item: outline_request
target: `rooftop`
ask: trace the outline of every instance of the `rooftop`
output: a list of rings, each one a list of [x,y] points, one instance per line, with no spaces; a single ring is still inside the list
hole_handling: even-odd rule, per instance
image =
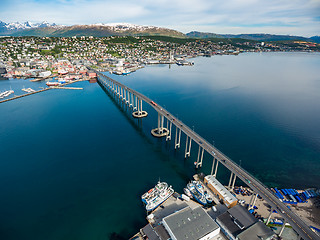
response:
[[[175,236],[176,239],[199,239],[216,230],[220,228],[211,217],[200,207],[193,209],[189,208],[191,207],[187,207],[183,209],[168,216],[163,218],[164,226],[170,229],[171,233]]]
[[[247,229],[240,233],[237,237],[238,240],[248,240],[246,239],[255,240],[267,240],[272,238],[275,234],[271,229],[261,222],[260,221],[251,226]]]

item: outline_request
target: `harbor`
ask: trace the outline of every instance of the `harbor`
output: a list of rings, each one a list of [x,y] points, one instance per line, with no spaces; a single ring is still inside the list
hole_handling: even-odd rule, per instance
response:
[[[67,83],[62,84],[58,84],[58,86],[55,86],[44,88],[40,90],[36,90],[29,88],[27,89],[23,88],[22,91],[26,91],[27,93],[2,100],[0,100],[0,103],[3,103],[25,97],[35,94],[43,92],[48,90],[55,89],[62,89],[79,90],[83,90],[83,88],[75,87],[64,87],[73,83],[84,81],[89,81],[89,79],[85,78],[83,79],[71,81]]]
[[[193,176],[194,180],[190,181],[187,186],[191,183],[200,184],[200,189],[197,187],[197,195],[190,195],[184,191],[187,194],[175,192],[150,212],[148,210],[146,218],[147,224],[136,234],[129,239],[143,240],[148,239],[156,240],[181,239],[180,234],[184,235],[183,239],[202,239],[219,240],[238,239],[251,240],[258,239],[257,236],[263,234],[265,239],[299,240],[300,239],[296,232],[289,226],[275,210],[271,219],[271,208],[266,201],[260,197],[256,198],[252,202],[253,192],[250,188],[240,186],[236,186],[232,192],[227,190],[228,186],[223,186],[212,176],[205,176],[202,174],[197,174]],[[210,203],[205,203],[199,200],[198,194],[206,193],[213,197]],[[309,227],[320,234],[319,224],[315,221],[309,221],[301,215],[310,225]],[[180,231],[175,228],[171,228],[165,221],[169,218],[174,218],[173,224],[178,224]],[[183,213],[188,211],[191,216],[197,212],[201,219],[194,222],[188,217],[188,213]],[[300,192],[312,193],[313,198],[320,196],[320,189],[318,190],[308,190]],[[307,201],[303,201],[299,207],[303,209],[306,214],[308,214],[305,208]],[[207,227],[213,221],[214,228],[210,229],[202,228],[206,223]],[[230,196],[232,196],[234,204],[228,204]],[[234,225],[228,219],[228,215],[233,216],[232,220]],[[204,229],[199,232],[195,229]],[[187,223],[189,218],[190,223]],[[187,218],[185,222],[184,218]]]

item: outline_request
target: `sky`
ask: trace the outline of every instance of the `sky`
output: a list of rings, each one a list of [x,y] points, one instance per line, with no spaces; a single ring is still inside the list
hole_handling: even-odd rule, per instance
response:
[[[148,25],[171,28],[186,33],[192,31],[198,31],[224,34],[228,33],[232,34],[247,33],[263,33],[293,35],[305,36],[308,37],[316,35],[320,35],[320,0],[112,0],[1,0],[0,16],[0,20],[6,22],[22,22],[29,21],[34,23],[45,21],[52,23],[67,25],[103,23],[129,23],[143,25]]]

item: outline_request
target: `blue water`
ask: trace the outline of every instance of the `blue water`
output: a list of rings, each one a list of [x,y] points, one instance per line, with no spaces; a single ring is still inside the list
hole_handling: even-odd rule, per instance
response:
[[[85,90],[51,90],[6,103],[0,104],[1,123],[0,128],[0,239],[115,239],[122,236],[125,240],[146,223],[144,209],[139,197],[160,179],[173,185],[176,191],[181,192],[184,185],[195,172],[192,165],[197,156],[197,146],[192,145],[191,159],[184,161],[184,135],[182,139],[182,148],[175,152],[173,144],[151,136],[150,131],[156,124],[156,113],[144,103],[143,107],[150,115],[141,121],[131,118],[131,112],[116,101],[97,84],[83,82],[74,84]],[[195,65],[190,67],[181,67],[174,65],[150,66],[128,76],[111,76],[116,79],[150,97],[166,108],[234,160],[269,186],[294,187],[320,187],[320,80],[319,76],[320,54],[302,53],[250,53],[237,56],[221,56],[194,59]],[[17,95],[23,86],[37,89],[45,83],[32,83],[27,80],[0,80],[0,91],[12,88]],[[220,167],[217,177],[225,183],[229,176],[228,171]],[[203,171],[209,173],[212,159],[205,154]]]

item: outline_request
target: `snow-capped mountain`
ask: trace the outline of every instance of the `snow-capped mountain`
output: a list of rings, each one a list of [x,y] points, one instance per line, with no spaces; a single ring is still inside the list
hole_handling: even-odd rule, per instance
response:
[[[23,23],[18,22],[6,23],[2,21],[0,21],[0,32],[4,32],[8,31],[8,32],[12,31],[29,29],[34,28],[52,27],[57,25],[55,23],[51,24],[46,21],[44,21],[40,23],[32,23],[28,21],[27,21]]]
[[[146,26],[127,23],[99,23],[87,25],[81,25],[65,26],[61,25],[51,24],[47,22],[35,23],[27,22],[21,23],[19,22],[7,23],[0,21],[0,35],[19,36],[40,36],[42,37],[47,36],[60,37],[83,36],[94,36],[98,37],[113,36],[128,36],[155,35],[179,37],[185,37],[184,34],[175,30],[166,28],[151,26]]]
[[[93,27],[97,26],[106,27],[111,29],[114,31],[133,31],[131,30],[138,31],[144,31],[152,29],[160,29],[159,27],[151,26],[146,26],[133,24],[127,23],[98,23],[89,25],[87,26],[91,26]]]

